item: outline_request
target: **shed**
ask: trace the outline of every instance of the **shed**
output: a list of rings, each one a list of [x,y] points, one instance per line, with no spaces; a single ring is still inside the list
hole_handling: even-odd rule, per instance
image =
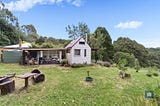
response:
[[[2,62],[3,61],[5,63],[19,63],[20,61],[21,56],[22,58],[22,50],[3,50]]]
[[[88,44],[84,39],[85,38],[79,37],[81,38],[78,38],[72,41],[65,47],[67,50],[66,57],[68,61],[69,64],[91,64],[91,48]]]

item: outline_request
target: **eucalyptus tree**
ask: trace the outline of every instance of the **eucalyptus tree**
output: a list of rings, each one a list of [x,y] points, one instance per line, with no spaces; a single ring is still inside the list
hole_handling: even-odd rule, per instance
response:
[[[66,32],[68,32],[69,38],[74,39],[79,38],[77,37],[81,37],[85,38],[86,34],[89,34],[90,32],[90,31],[87,24],[82,22],[79,22],[78,25],[75,25],[71,24],[73,25],[68,25],[66,28]]]

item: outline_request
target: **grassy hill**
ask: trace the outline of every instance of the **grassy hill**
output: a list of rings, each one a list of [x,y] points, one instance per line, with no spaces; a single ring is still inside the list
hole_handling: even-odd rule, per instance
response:
[[[62,67],[53,65],[35,66],[20,66],[17,64],[0,64],[0,75],[2,75],[13,72],[16,72],[17,75],[21,74],[24,72],[29,72],[36,68],[42,71],[46,76],[46,81],[35,85],[31,84],[31,78],[29,82],[30,86],[26,89],[21,89],[24,85],[24,80],[22,79],[14,78],[16,86],[16,89],[14,93],[3,96],[0,96],[0,105],[3,106],[35,106],[33,105],[40,106],[38,105],[47,106],[150,106],[150,105],[154,106],[158,105],[155,99],[145,99],[144,94],[145,90],[153,90],[157,87],[160,80],[160,76],[156,77],[155,76],[149,77],[145,75],[148,73],[147,69],[140,70],[137,74],[134,69],[128,69],[128,73],[131,73],[131,79],[123,79],[119,78],[118,73],[119,75],[119,70],[115,67],[108,68],[97,65],[84,67],[80,68],[76,68]],[[91,83],[84,81],[87,75],[87,71],[90,71],[90,76],[94,78],[94,81]],[[156,72],[154,70],[151,71]]]

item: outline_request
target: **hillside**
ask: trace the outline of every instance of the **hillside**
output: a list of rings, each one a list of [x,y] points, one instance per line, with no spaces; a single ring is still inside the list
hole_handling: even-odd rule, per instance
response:
[[[145,69],[141,69],[137,74],[134,69],[128,69],[127,72],[131,73],[131,78],[127,79],[122,79],[118,76],[119,70],[115,67],[108,68],[97,65],[84,67],[80,68],[73,68],[56,66],[52,65],[52,66],[47,65],[41,66],[20,66],[16,64],[9,64],[13,68],[8,68],[8,64],[0,64],[0,75],[2,75],[13,72],[16,72],[17,75],[21,74],[24,72],[30,72],[33,68],[37,68],[43,72],[46,76],[45,82],[34,85],[32,85],[30,78],[29,82],[30,86],[26,89],[21,89],[24,85],[24,80],[15,78],[16,90],[14,93],[4,96],[0,96],[0,101],[1,105],[14,106],[18,106],[27,105],[32,106],[36,105],[57,106],[61,106],[65,105],[70,106],[80,106],[84,105],[91,106],[96,105],[107,106],[111,105],[111,106],[115,105],[122,106],[143,106],[147,105],[148,106],[152,105],[156,106],[157,102],[153,99],[145,99],[144,94],[145,90],[154,90],[157,86],[157,82],[159,82],[159,78],[160,76],[156,77],[154,76],[150,77],[146,76],[149,70]],[[90,71],[90,76],[94,79],[91,83],[84,81],[87,75],[87,71]],[[151,71],[153,72],[160,73],[153,70]]]

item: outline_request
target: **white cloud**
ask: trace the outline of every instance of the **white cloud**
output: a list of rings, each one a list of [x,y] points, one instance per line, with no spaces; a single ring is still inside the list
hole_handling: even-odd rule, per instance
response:
[[[119,24],[115,25],[116,28],[129,29],[135,29],[139,27],[144,23],[140,21],[131,21],[129,22],[120,22]]]
[[[15,1],[14,2],[12,1],[8,3],[5,3],[5,5],[9,10],[14,11],[24,11],[25,12],[32,8],[36,5],[45,5],[49,4],[60,3],[65,2],[71,4],[75,6],[80,7],[82,3],[82,0],[19,0]]]
[[[151,40],[153,39],[149,40],[143,41],[143,45],[148,48],[154,47],[152,48],[160,47],[160,42],[159,44],[160,40],[159,39],[155,40]]]
[[[71,3],[74,5],[78,7],[80,7],[82,3],[82,1],[80,0],[75,0]]]

